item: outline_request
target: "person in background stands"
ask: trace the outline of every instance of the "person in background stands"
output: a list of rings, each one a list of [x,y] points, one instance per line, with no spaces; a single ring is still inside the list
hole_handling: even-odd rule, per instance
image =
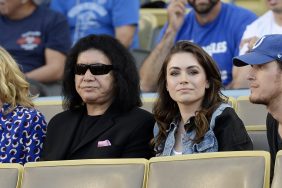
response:
[[[248,10],[230,4],[224,3],[219,0],[171,0],[167,10],[168,12],[168,22],[160,33],[160,39],[159,43],[144,62],[140,70],[141,86],[141,90],[145,92],[151,92],[156,90],[157,82],[157,75],[161,68],[163,61],[171,48],[178,40],[189,40],[199,45],[209,53],[216,62],[220,70],[222,81],[226,88],[232,88],[241,87],[233,85],[233,81],[237,80],[236,73],[236,69],[233,69],[232,58],[238,54],[240,41],[246,26],[256,19],[256,15]],[[186,7],[188,3],[192,6],[192,10],[186,15]]]
[[[38,83],[42,88],[44,95],[59,95],[61,92],[61,88],[58,82],[62,79],[66,55],[70,46],[70,37],[67,22],[63,15],[50,10],[44,6],[38,6],[31,0],[0,0],[0,45],[4,47],[16,60],[27,79],[31,80],[31,83]]]
[[[153,109],[153,113],[157,123],[154,130],[155,136],[155,149],[158,156],[186,154],[210,152],[227,151],[252,150],[253,146],[242,121],[237,115],[232,107],[227,103],[227,99],[221,92],[222,83],[219,71],[216,64],[208,54],[200,47],[188,41],[179,41],[171,50],[164,61],[158,80],[158,98]]]
[[[134,59],[126,48],[116,39],[107,35],[91,35],[82,38],[75,44],[68,55],[63,84],[64,104],[66,111],[58,114],[52,118],[48,125],[47,137],[44,146],[42,160],[49,160],[91,159],[100,158],[149,158],[153,156],[153,149],[150,145],[150,141],[153,137],[153,127],[155,122],[153,116],[148,112],[139,108],[141,106],[139,78]]]
[[[23,165],[27,162],[31,162],[38,161],[40,158],[43,142],[46,132],[46,124],[44,116],[40,112],[35,109],[33,104],[29,95],[29,85],[14,59],[10,55],[7,51],[0,47],[0,98],[0,163],[19,163]]]
[[[117,38],[125,47],[131,47],[135,48],[138,47],[138,33],[137,29],[139,18],[139,8],[140,4],[139,0],[52,0],[51,3],[50,8],[59,12],[63,14],[67,17],[70,28],[73,43],[74,43],[81,38],[86,36],[90,34],[105,34],[110,35]]]
[[[282,34],[274,34],[272,35],[267,35],[263,36],[255,43],[250,52],[240,56],[234,58],[233,61],[234,65],[238,66],[242,66],[251,65],[248,75],[249,84],[251,93],[248,99],[253,103],[266,105],[268,111],[267,120],[266,118],[267,136],[271,155],[272,165],[272,173],[273,169],[276,155],[278,151],[282,149],[282,81]]]

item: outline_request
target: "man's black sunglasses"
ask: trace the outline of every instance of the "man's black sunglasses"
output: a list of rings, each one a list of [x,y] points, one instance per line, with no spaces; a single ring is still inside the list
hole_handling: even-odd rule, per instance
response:
[[[80,75],[85,75],[86,71],[89,69],[92,74],[95,75],[101,75],[108,74],[112,69],[113,71],[113,67],[112,65],[98,64],[76,64],[75,69],[75,74]]]

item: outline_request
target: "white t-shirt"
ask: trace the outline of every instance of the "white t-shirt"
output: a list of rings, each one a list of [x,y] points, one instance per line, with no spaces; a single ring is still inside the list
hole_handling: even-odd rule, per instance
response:
[[[282,34],[282,26],[277,25],[274,19],[274,17],[273,12],[269,10],[270,11],[268,11],[257,19],[248,26],[247,27],[243,35],[242,40],[245,39],[256,36],[260,38],[261,37],[264,35],[271,34]],[[245,54],[248,49],[247,44],[245,44],[240,50],[239,55]]]

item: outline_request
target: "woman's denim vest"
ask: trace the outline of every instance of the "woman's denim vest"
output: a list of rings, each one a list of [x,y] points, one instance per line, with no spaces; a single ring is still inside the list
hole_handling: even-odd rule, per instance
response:
[[[213,130],[215,126],[215,120],[217,116],[221,115],[221,114],[226,107],[231,107],[229,104],[223,103],[213,112],[211,119],[209,126],[210,126],[203,139],[200,143],[194,143],[193,141],[195,137],[195,130],[189,131],[191,132],[186,132],[186,134],[182,139],[182,147],[183,149],[182,154],[202,153],[207,152],[217,152],[218,150],[218,143],[214,133]],[[168,156],[172,155],[172,153],[175,143],[175,134],[178,126],[178,122],[177,121],[173,121],[170,125],[168,131],[167,129],[168,134],[167,138],[164,144],[160,146],[163,150],[158,156]],[[154,131],[155,138],[159,130],[157,124],[155,124]]]

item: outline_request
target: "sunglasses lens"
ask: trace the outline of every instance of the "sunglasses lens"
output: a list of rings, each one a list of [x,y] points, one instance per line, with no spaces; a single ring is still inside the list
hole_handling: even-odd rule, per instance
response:
[[[86,72],[88,68],[88,65],[82,64],[77,64],[75,67],[75,74],[80,75],[84,75]]]
[[[113,66],[111,65],[95,64],[89,64],[91,65],[85,64],[77,64],[75,67],[75,74],[80,75],[85,75],[86,72],[89,68],[90,70],[90,72],[94,75],[101,75],[108,74],[113,68]]]
[[[112,69],[112,65],[91,65],[90,68],[91,73],[94,75],[101,75],[108,74]]]

